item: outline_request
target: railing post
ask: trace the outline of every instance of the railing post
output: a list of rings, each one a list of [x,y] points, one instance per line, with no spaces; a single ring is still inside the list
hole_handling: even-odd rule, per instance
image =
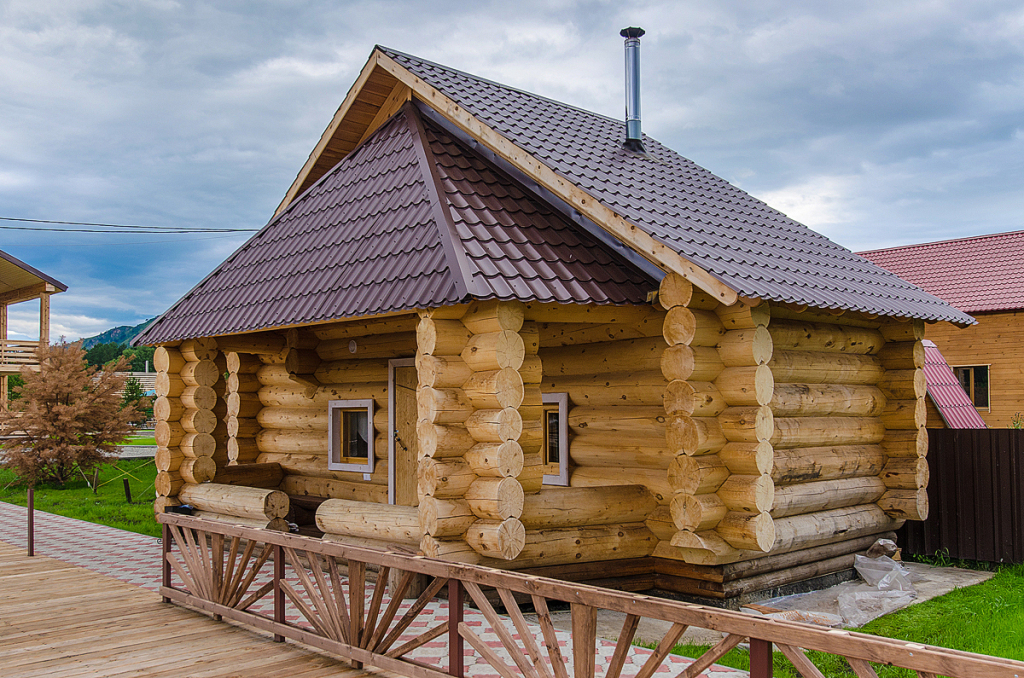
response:
[[[464,640],[459,631],[459,626],[463,619],[464,605],[463,594],[463,588],[459,580],[453,578],[448,581],[449,633],[449,674],[456,678],[464,678],[465,671]]]
[[[34,486],[30,484],[27,493],[27,555],[30,557],[34,556]]]
[[[171,551],[171,542],[170,527],[166,522],[162,526],[162,586],[169,588],[171,585],[171,568],[168,556]],[[165,596],[161,599],[165,603],[169,603],[170,599]]]
[[[772,653],[772,642],[754,638],[750,638],[750,678],[772,678],[773,674]]]
[[[282,624],[285,622],[285,609],[284,592],[281,586],[281,582],[284,578],[285,574],[283,548],[279,545],[274,545],[274,569],[273,582],[274,604],[274,616],[275,622]],[[274,634],[274,642],[284,642],[284,635]]]

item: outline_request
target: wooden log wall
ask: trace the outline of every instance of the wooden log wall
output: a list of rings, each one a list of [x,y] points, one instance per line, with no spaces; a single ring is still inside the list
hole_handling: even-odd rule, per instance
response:
[[[674,491],[669,514],[677,531],[666,544],[667,524],[659,523],[662,539],[654,555],[699,564],[724,564],[895,530],[902,518],[921,518],[926,511],[927,466],[923,459],[926,443],[921,323],[876,319],[857,314],[815,312],[767,304],[716,306],[694,294],[686,307],[697,320],[690,346],[671,343],[686,336],[667,322],[664,374],[670,381],[665,396],[669,447],[675,453],[668,475]],[[685,284],[669,276],[659,297],[670,307],[668,318],[682,318]]]
[[[879,386],[888,400],[882,418],[885,430],[882,446],[886,455],[885,464],[879,476],[886,490],[877,503],[889,516],[896,519],[925,520],[929,513],[927,486],[929,480],[927,428],[926,385],[923,369],[925,356],[922,341],[924,337],[924,323],[920,321],[883,324],[879,331],[887,341],[879,355],[886,372]]]
[[[262,363],[258,356],[248,353],[230,352],[225,355],[228,376],[226,384],[226,414],[225,421],[229,438],[227,447],[229,463],[233,465],[255,463],[259,453],[256,443],[256,435],[259,429],[256,418],[263,407],[258,395],[260,384],[256,374]]]
[[[730,460],[770,457],[772,379],[766,364],[771,357],[771,340],[767,333],[766,307],[756,309],[742,303],[725,308],[674,274],[665,277],[659,291],[659,302],[669,309],[663,334],[668,345],[662,371],[668,383],[664,400],[665,412],[670,418],[667,441],[673,456],[668,476],[673,492],[669,515],[676,532],[659,544],[655,556],[693,561],[696,551],[704,561],[738,554],[741,549],[768,551],[774,540],[774,523],[770,513],[774,497],[774,485],[764,464],[733,470],[729,465]],[[684,332],[680,329],[685,322],[694,329]],[[666,524],[664,532],[673,532]]]
[[[476,563],[488,558],[503,561],[515,559],[525,546],[526,532],[521,520],[525,484],[533,491],[539,490],[540,412],[539,368],[535,327],[524,327],[524,307],[520,302],[480,302],[470,307],[422,312],[417,329],[419,475],[420,520],[424,535],[420,545],[426,555]],[[521,407],[528,417],[525,426]]]
[[[665,383],[660,366],[665,347],[662,331],[666,313],[648,306],[613,307],[530,304],[526,319],[537,321],[543,374],[542,393],[568,393],[568,444],[569,488],[547,485],[534,495],[527,494],[522,519],[527,531],[527,545],[514,567],[538,567],[546,557],[551,565],[640,558],[650,555],[657,542],[651,517],[668,504],[671,494],[666,475],[670,460],[665,442],[666,418],[662,403]]]
[[[282,338],[281,351],[277,353],[261,353],[250,384],[258,403],[248,408],[249,419],[239,418],[240,430],[251,431],[258,463],[278,463],[285,474],[279,488],[290,496],[304,496],[386,504],[388,500],[388,406],[387,397],[388,359],[409,356],[415,339],[405,319],[396,319],[389,323],[379,320],[375,324],[382,334],[370,336],[353,331],[352,324],[327,325],[307,331],[288,330]],[[328,470],[328,402],[332,400],[368,400],[374,400],[374,469],[368,478],[361,472]]]

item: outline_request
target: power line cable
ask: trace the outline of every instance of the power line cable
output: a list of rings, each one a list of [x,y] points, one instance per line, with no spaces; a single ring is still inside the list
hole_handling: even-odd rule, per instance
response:
[[[219,233],[254,232],[261,229],[247,228],[198,228],[167,226],[147,226],[84,222],[32,219],[8,217],[0,217],[0,221],[27,223],[95,227],[91,229],[35,227],[25,226],[12,226],[0,225],[0,229],[10,230],[75,232],[92,233],[109,233],[140,232],[181,234],[194,233]],[[98,230],[100,229],[126,229],[124,230]]]

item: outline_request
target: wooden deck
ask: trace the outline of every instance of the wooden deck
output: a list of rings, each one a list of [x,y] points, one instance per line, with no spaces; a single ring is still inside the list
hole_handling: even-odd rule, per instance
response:
[[[100,574],[43,556],[27,557],[23,550],[0,541],[0,673],[6,678],[40,676],[54,677],[89,676],[205,677],[254,675],[265,676],[358,678],[385,674],[352,669],[347,664],[289,643],[274,643],[270,637],[180,607],[162,603],[159,595]]]

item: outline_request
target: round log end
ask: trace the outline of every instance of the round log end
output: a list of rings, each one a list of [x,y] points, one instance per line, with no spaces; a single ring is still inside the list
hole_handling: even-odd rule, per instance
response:
[[[670,381],[665,390],[663,398],[665,410],[668,415],[684,415],[689,416],[693,414],[694,408],[694,398],[696,391],[686,380],[680,379]]]
[[[677,273],[669,273],[662,280],[659,286],[658,301],[664,309],[669,310],[677,306],[686,306],[690,303],[693,293],[693,286],[691,282]]]
[[[663,376],[668,380],[687,380],[693,372],[695,364],[695,359],[693,349],[687,345],[675,345],[668,348],[661,354],[660,365]]]
[[[696,329],[696,319],[691,310],[683,306],[678,306],[670,309],[663,322],[663,335],[668,345],[689,345],[694,337]]]
[[[278,518],[285,518],[289,512],[290,502],[288,495],[280,490],[273,490],[267,493],[264,504],[266,516],[271,519]]]
[[[211,457],[198,457],[200,458],[188,459],[183,460],[179,468],[179,472],[185,481],[192,484],[197,484],[210,482],[214,479],[217,469],[217,465]]]
[[[699,442],[699,435],[694,421],[690,416],[682,415],[677,415],[669,418],[666,428],[666,440],[669,450],[676,454],[692,454],[697,449]]]

